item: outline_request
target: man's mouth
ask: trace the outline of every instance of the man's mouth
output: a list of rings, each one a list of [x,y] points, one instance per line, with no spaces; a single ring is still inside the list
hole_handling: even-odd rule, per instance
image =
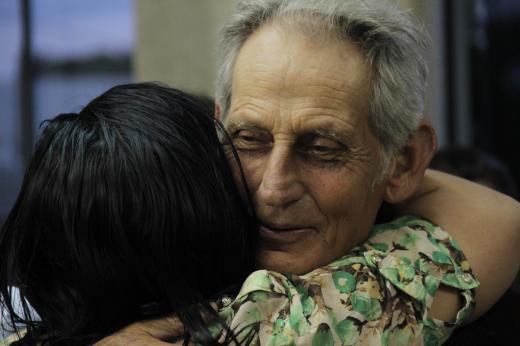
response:
[[[316,232],[316,229],[313,227],[302,225],[278,224],[264,224],[266,223],[260,225],[259,230],[260,237],[265,241],[275,243],[277,244],[282,243],[291,243],[299,240],[306,237],[311,233]]]

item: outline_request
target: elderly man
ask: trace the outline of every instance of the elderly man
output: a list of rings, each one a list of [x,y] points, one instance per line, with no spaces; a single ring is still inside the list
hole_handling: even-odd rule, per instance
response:
[[[399,213],[410,213],[429,218],[444,228],[457,240],[481,283],[476,293],[476,308],[473,319],[485,312],[500,296],[512,281],[520,262],[517,249],[520,244],[520,209],[517,203],[501,195],[456,178],[434,172],[424,174],[436,146],[434,130],[423,118],[424,96],[427,74],[426,61],[427,39],[417,25],[393,3],[379,0],[243,0],[238,3],[236,13],[224,30],[217,86],[216,115],[223,120],[239,153],[260,222],[261,247],[258,256],[258,267],[275,271],[301,274],[325,265],[347,253],[352,247],[366,240],[383,201],[396,206]],[[459,294],[454,289],[440,286],[429,313],[447,322],[454,320],[459,309]],[[172,327],[164,322],[134,325],[105,343],[140,339],[146,344],[149,333],[160,336]]]

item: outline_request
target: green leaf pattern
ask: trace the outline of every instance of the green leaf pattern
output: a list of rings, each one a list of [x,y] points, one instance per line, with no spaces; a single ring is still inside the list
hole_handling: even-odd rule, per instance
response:
[[[244,329],[257,332],[252,344],[271,345],[441,345],[450,335],[455,328],[468,318],[474,307],[474,289],[478,284],[465,257],[449,234],[426,220],[407,215],[387,224],[375,226],[369,238],[365,243],[354,248],[346,255],[328,265],[301,276],[288,275],[262,270],[254,273],[249,276],[235,300],[224,304],[222,299],[217,302],[221,317],[236,331]],[[454,323],[447,323],[433,319],[427,314],[440,283],[459,290],[465,302]],[[223,340],[225,332],[220,330],[219,335]]]

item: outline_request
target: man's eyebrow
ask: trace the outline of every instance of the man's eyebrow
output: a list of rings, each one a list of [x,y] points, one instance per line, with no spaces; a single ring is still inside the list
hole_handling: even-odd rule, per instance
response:
[[[244,121],[239,121],[241,122],[231,122],[227,124],[226,129],[230,134],[231,134],[239,130],[261,131],[265,131],[265,128],[253,123]]]
[[[315,129],[312,131],[310,133],[335,140],[344,141],[349,139],[350,135],[350,133],[346,131],[336,132],[338,131],[330,130],[332,129],[322,127],[322,128]]]

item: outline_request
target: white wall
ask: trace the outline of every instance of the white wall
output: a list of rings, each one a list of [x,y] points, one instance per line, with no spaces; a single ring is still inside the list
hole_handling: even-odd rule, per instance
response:
[[[134,58],[134,71],[137,81],[160,81],[188,91],[200,94],[213,95],[215,75],[215,52],[218,31],[232,10],[234,4],[234,0],[135,0],[136,17],[136,48]]]

